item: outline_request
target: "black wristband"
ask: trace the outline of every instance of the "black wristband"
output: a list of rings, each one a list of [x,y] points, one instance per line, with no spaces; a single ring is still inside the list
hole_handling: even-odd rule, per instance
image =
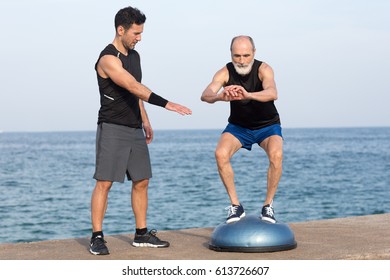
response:
[[[164,107],[165,107],[168,102],[169,101],[165,99],[158,95],[153,92],[152,92],[149,97],[148,103],[159,106]]]

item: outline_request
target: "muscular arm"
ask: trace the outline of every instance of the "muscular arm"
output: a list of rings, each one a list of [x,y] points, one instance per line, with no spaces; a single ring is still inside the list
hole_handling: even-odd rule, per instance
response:
[[[276,100],[278,99],[278,94],[275,81],[274,78],[274,74],[273,70],[268,64],[264,63],[262,63],[262,64],[259,68],[258,74],[260,79],[262,82],[263,90],[259,92],[255,93],[252,94],[253,98],[254,99],[258,101],[264,102]]]
[[[101,58],[97,66],[97,70],[99,75],[104,78],[110,78],[114,83],[123,88],[131,92],[138,97],[147,102],[152,91],[148,88],[142,84],[137,81],[132,75],[123,68],[120,59],[114,56],[110,55],[106,55]]]
[[[120,59],[114,56],[110,55],[106,55],[101,57],[97,66],[97,70],[99,75],[104,78],[110,78],[114,83],[123,88],[124,88],[138,97],[142,100],[148,102],[150,96],[152,92],[149,88],[140,83],[128,72],[123,68]],[[192,111],[188,108],[179,104],[175,103],[169,101],[166,105],[165,109],[176,112],[182,115],[187,115],[192,114]]]
[[[225,90],[220,91],[222,87],[224,87],[228,80],[229,76],[228,70],[226,66],[225,66],[217,72],[214,76],[212,81],[206,88],[203,92],[200,100],[209,103],[214,103],[218,101],[226,101],[237,100],[237,96],[238,96],[236,92],[224,89]]]

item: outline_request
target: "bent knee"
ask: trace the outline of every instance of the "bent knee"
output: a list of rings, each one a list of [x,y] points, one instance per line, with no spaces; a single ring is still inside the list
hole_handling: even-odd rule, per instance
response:
[[[281,165],[283,160],[283,152],[280,150],[274,150],[276,151],[271,151],[269,154],[269,159],[270,163],[271,163],[277,166]]]
[[[215,151],[214,156],[215,154],[215,158],[217,162],[225,162],[229,161],[229,154],[225,149],[221,148],[217,148]]]

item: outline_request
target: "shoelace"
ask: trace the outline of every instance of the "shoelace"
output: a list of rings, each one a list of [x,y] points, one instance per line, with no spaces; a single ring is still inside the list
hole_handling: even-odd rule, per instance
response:
[[[91,242],[92,243],[96,241],[101,241],[103,244],[106,243],[108,242],[106,241],[105,240],[102,236],[98,236],[94,238]]]
[[[152,231],[151,229],[149,233],[151,234],[149,235],[156,236],[157,232],[157,230],[156,229],[152,229]]]
[[[227,207],[226,206],[225,210],[228,210],[228,216],[236,214],[237,210],[239,206],[235,206],[231,205]]]
[[[267,206],[269,207],[265,207],[266,214],[269,216],[273,216],[274,214],[274,212],[272,206]]]

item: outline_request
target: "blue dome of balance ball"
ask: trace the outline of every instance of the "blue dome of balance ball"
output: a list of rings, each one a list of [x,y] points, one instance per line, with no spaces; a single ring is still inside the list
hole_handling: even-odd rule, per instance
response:
[[[287,224],[279,223],[270,223],[262,220],[257,216],[250,215],[240,219],[239,221],[229,224],[223,223],[216,227],[213,232],[209,244],[209,248],[216,251],[247,252],[270,252],[288,250],[296,248],[297,246],[293,233]]]

